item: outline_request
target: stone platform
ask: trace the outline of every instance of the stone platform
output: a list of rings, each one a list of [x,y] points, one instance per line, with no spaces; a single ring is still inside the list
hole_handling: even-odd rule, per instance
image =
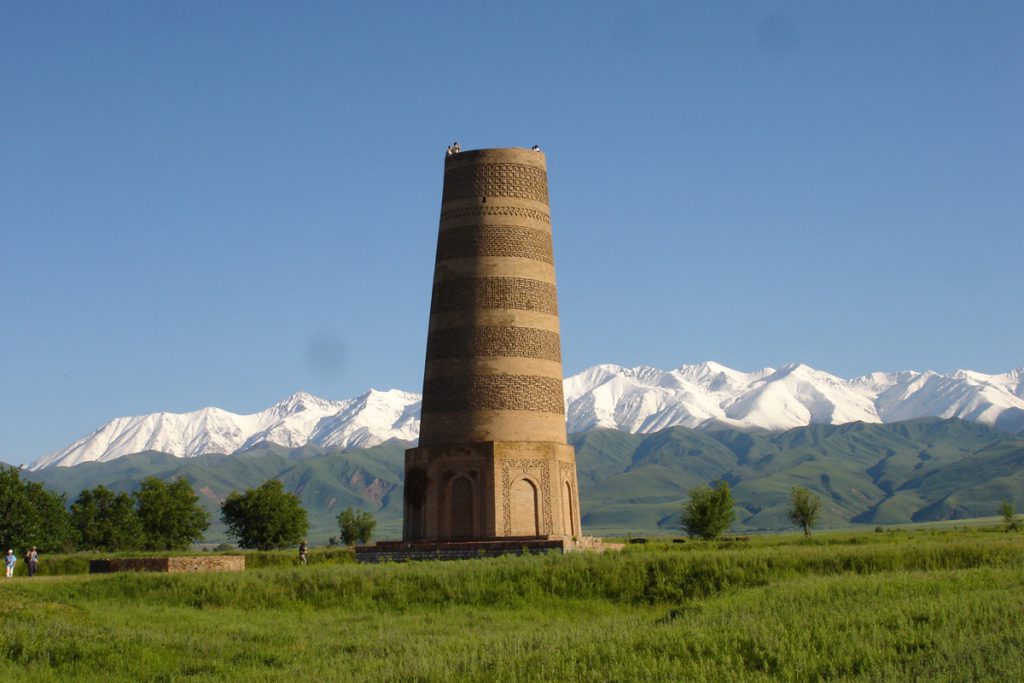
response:
[[[124,572],[162,572],[167,573],[213,571],[243,571],[245,567],[245,557],[240,555],[235,556],[223,555],[202,556],[150,557],[138,558],[120,558],[89,560],[89,574]]]
[[[391,541],[381,541],[374,545],[360,546],[355,547],[356,560],[362,563],[397,562],[433,560],[456,560],[495,557],[506,555],[540,554],[550,552],[593,551],[598,552],[621,549],[622,544],[606,544],[600,538],[586,537],[577,539],[557,537],[525,537],[470,541],[419,542]]]

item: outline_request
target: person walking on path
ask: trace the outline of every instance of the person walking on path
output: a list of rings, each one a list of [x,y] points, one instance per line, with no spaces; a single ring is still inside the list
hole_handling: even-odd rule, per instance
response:
[[[307,541],[303,540],[299,547],[299,558],[300,564],[305,565],[307,564]]]
[[[26,556],[28,567],[28,576],[33,577],[36,573],[37,569],[38,557],[37,548],[33,546]]]
[[[17,558],[14,554],[12,549],[9,549],[6,554],[5,558],[6,576],[8,578],[12,578]]]

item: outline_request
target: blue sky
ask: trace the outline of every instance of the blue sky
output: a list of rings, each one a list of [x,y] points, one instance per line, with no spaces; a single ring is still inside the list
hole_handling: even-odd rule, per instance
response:
[[[1024,4],[1016,2],[698,3],[283,3],[225,2],[0,3],[0,460],[20,464],[60,447],[116,416],[217,406],[237,412],[255,412],[299,389],[343,399],[372,387],[420,390],[445,145],[457,139],[465,148],[542,145],[548,156],[566,374],[600,363],[663,367],[713,360],[744,371],[798,361],[848,378],[880,369],[1005,371],[1024,364],[1022,257],[1024,219]]]

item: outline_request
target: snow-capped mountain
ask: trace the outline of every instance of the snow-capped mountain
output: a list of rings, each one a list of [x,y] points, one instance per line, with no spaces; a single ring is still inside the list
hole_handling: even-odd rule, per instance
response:
[[[777,369],[767,368],[746,374],[709,361],[665,371],[648,367],[628,368],[612,365],[595,366],[564,381],[569,432],[579,432],[597,428],[611,428],[632,432],[646,433],[677,425],[700,429],[722,426],[746,429],[784,430],[813,423],[892,422],[922,417],[958,418],[981,422],[1016,434],[1024,429],[1024,368],[995,376],[962,370],[946,375],[930,372],[877,373],[849,380],[796,363]]]
[[[29,468],[34,470],[49,466],[70,466],[89,461],[108,461],[129,454],[153,449],[180,457],[191,457],[207,453],[232,453],[244,451],[267,442],[287,447],[299,447],[311,443],[343,449],[376,445],[391,438],[415,440],[419,429],[419,395],[398,390],[384,391],[371,390],[359,397],[340,401],[329,401],[304,392],[299,392],[258,413],[242,415],[211,407],[188,413],[159,413],[135,417],[124,417],[113,420],[91,434],[34,462]]]
[[[568,432],[581,432],[603,427],[645,434],[679,424],[700,430],[723,426],[741,429],[784,430],[813,423],[890,422],[930,416],[978,421],[1014,433],[1024,433],[1024,368],[993,376],[963,369],[947,375],[930,372],[875,373],[849,380],[799,364],[745,373],[711,362],[666,371],[649,367],[595,366],[564,380]],[[116,419],[70,445],[39,459],[29,467],[68,466],[90,461],[105,461],[146,450],[157,450],[185,458],[207,453],[236,453],[269,442],[291,448],[311,444],[339,448],[368,447],[393,438],[412,441],[418,437],[420,396],[407,391],[372,391],[344,401],[330,401],[300,392],[256,414],[238,415],[214,407],[183,414],[162,413]]]

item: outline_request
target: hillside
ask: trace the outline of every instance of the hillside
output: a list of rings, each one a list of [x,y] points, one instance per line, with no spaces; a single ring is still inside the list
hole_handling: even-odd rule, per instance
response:
[[[704,432],[677,426],[651,434],[634,434],[602,429],[575,436],[583,525],[587,534],[675,532],[678,527],[678,510],[689,488],[718,479],[729,481],[737,502],[738,530],[778,530],[792,527],[784,515],[791,486],[805,486],[823,497],[822,527],[840,527],[852,523],[893,524],[994,515],[1000,500],[1007,499],[1024,508],[1024,439],[972,422],[927,418],[890,424],[811,425],[782,432],[750,433],[724,428]],[[184,459],[157,452],[146,452],[103,463],[85,463],[71,468],[48,468],[24,475],[74,497],[81,489],[101,485],[130,491],[144,476],[188,477],[213,512],[231,490],[248,488],[274,476],[299,495],[310,514],[311,536],[318,543],[335,534],[334,516],[350,505],[374,511],[379,521],[379,537],[397,537],[401,531],[403,451],[408,442],[392,441],[375,447],[342,452],[313,446],[299,448],[265,447],[234,456],[210,454]],[[213,541],[224,537],[219,521],[206,536]]]

